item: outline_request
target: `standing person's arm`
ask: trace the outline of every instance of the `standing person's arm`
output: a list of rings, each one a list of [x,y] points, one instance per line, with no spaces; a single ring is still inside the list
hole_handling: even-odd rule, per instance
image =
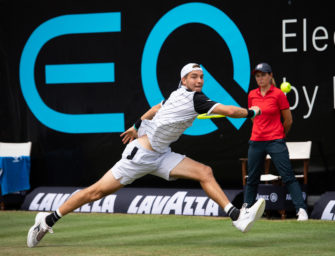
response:
[[[291,112],[289,108],[287,109],[285,109],[281,110],[281,114],[283,118],[283,124],[285,135],[287,135],[292,125],[293,121]]]

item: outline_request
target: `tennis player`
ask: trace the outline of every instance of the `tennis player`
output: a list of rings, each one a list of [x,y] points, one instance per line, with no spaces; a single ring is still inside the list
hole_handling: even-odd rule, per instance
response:
[[[66,201],[54,213],[39,212],[35,218],[35,223],[28,232],[27,241],[28,247],[33,247],[37,245],[47,232],[53,233],[52,227],[60,218],[85,204],[99,199],[116,191],[144,175],[151,174],[167,180],[172,180],[180,178],[197,180],[210,198],[219,204],[232,220],[235,227],[243,232],[247,232],[256,220],[262,216],[265,206],[265,199],[260,199],[250,208],[243,207],[239,209],[233,206],[216,181],[210,167],[177,153],[171,151],[170,144],[176,141],[193,122],[197,115],[202,113],[219,114],[235,118],[254,117],[262,112],[256,105],[247,109],[234,106],[227,106],[210,100],[201,92],[204,82],[202,69],[199,64],[191,63],[184,66],[181,71],[181,80],[178,89],[171,93],[170,97],[147,111],[135,124],[121,135],[124,144],[128,143],[122,154],[122,158],[96,183],[84,189],[77,192]]]

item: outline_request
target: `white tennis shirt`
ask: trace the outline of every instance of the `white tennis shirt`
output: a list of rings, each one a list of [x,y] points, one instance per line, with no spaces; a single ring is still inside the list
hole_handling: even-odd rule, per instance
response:
[[[218,103],[211,100],[202,93],[189,90],[184,86],[182,86],[170,94],[169,99],[162,101],[162,107],[157,112],[152,120],[143,120],[138,131],[138,136],[147,135],[153,149],[160,153],[168,152],[171,143],[176,142],[186,129],[190,127],[198,114],[206,113],[210,114]]]

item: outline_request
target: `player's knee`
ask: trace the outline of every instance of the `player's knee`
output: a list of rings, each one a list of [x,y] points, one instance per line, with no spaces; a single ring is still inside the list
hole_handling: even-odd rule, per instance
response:
[[[89,188],[87,192],[87,194],[89,198],[90,201],[95,201],[100,199],[105,196],[105,193],[103,191],[99,190],[99,188],[95,186],[94,186],[90,188]]]
[[[201,181],[205,182],[208,181],[212,180],[214,177],[213,172],[211,167],[209,166],[204,165],[203,169],[202,167],[201,175],[202,173],[201,177]]]

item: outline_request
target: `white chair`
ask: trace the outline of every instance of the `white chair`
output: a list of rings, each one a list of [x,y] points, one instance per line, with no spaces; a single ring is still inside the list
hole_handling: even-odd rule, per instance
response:
[[[288,142],[286,143],[288,148],[290,161],[291,160],[295,160],[293,161],[299,160],[303,161],[303,174],[296,174],[295,177],[299,179],[302,178],[304,184],[308,184],[308,172],[311,149],[312,142],[310,141],[306,141],[304,142]],[[272,158],[268,155],[266,156],[265,167],[265,174],[261,175],[261,181],[267,182],[272,181],[280,180],[281,178],[280,176],[274,175],[269,173],[270,163],[270,159]]]
[[[0,142],[0,157],[13,157],[26,156],[30,156],[32,142],[14,143],[12,143]]]

